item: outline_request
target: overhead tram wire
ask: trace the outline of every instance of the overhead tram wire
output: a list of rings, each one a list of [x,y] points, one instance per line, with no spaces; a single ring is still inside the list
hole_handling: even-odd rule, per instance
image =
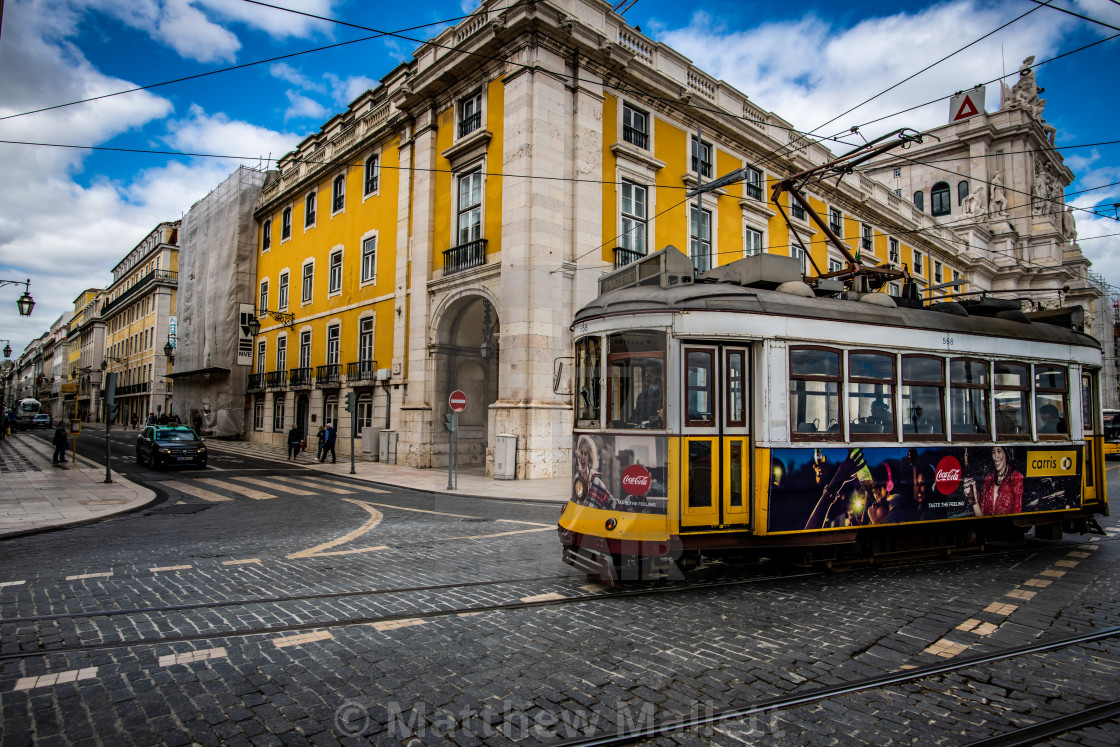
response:
[[[1052,9],[1072,16],[1113,30],[1120,31],[1120,27],[1080,14],[1074,12],[1070,10],[1049,4],[1054,0],[1046,0],[1046,2],[1041,2],[1041,0],[1030,0],[1037,3],[1039,7],[1048,7]]]

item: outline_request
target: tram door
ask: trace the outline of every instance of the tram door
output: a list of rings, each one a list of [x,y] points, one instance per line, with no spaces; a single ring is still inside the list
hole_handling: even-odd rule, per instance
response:
[[[687,345],[682,346],[683,369],[680,388],[682,428],[680,460],[681,468],[681,528],[744,526],[749,520],[749,466],[748,349],[744,347]]]

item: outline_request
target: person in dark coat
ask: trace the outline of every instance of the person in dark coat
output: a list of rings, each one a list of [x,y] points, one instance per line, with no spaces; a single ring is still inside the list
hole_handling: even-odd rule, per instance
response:
[[[289,431],[287,436],[288,454],[288,460],[293,460],[297,457],[301,450],[301,446],[303,438],[301,430],[298,425],[294,425]]]
[[[337,432],[333,423],[328,423],[325,430],[322,453],[319,461],[324,463],[328,452],[330,453],[332,463],[336,463],[335,447],[337,436]]]
[[[66,460],[66,452],[68,444],[68,435],[65,426],[65,422],[60,420],[57,428],[56,428],[52,442],[55,448],[55,451],[52,460],[52,465],[58,467],[64,467]]]

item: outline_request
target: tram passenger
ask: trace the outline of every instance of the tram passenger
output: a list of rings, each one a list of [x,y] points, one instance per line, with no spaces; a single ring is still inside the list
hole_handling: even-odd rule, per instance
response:
[[[881,425],[885,428],[882,432],[889,433],[893,432],[893,418],[888,404],[882,400],[876,399],[871,406],[871,416],[865,421],[870,424]]]
[[[615,499],[606,486],[598,470],[599,462],[598,450],[592,438],[586,433],[578,438],[576,450],[576,476],[573,482],[573,502],[578,504],[596,508],[613,508]]]
[[[1043,421],[1038,432],[1048,434],[1068,432],[1065,420],[1061,418],[1060,412],[1056,406],[1052,404],[1045,404],[1039,410],[1040,417]]]
[[[1021,513],[1024,482],[1022,473],[1012,468],[1011,456],[1005,447],[996,445],[992,449],[992,460],[995,471],[985,476],[978,496],[975,482],[971,477],[967,480],[966,495],[976,516],[983,516]]]
[[[660,362],[651,360],[643,364],[643,387],[638,396],[632,418],[637,427],[648,428],[664,428],[664,394],[662,378],[662,368]]]

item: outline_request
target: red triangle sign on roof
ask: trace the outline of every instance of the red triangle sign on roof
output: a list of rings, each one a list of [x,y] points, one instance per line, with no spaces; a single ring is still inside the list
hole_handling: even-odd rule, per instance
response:
[[[975,115],[979,113],[977,108],[973,103],[969,95],[966,94],[952,121],[958,121]]]

